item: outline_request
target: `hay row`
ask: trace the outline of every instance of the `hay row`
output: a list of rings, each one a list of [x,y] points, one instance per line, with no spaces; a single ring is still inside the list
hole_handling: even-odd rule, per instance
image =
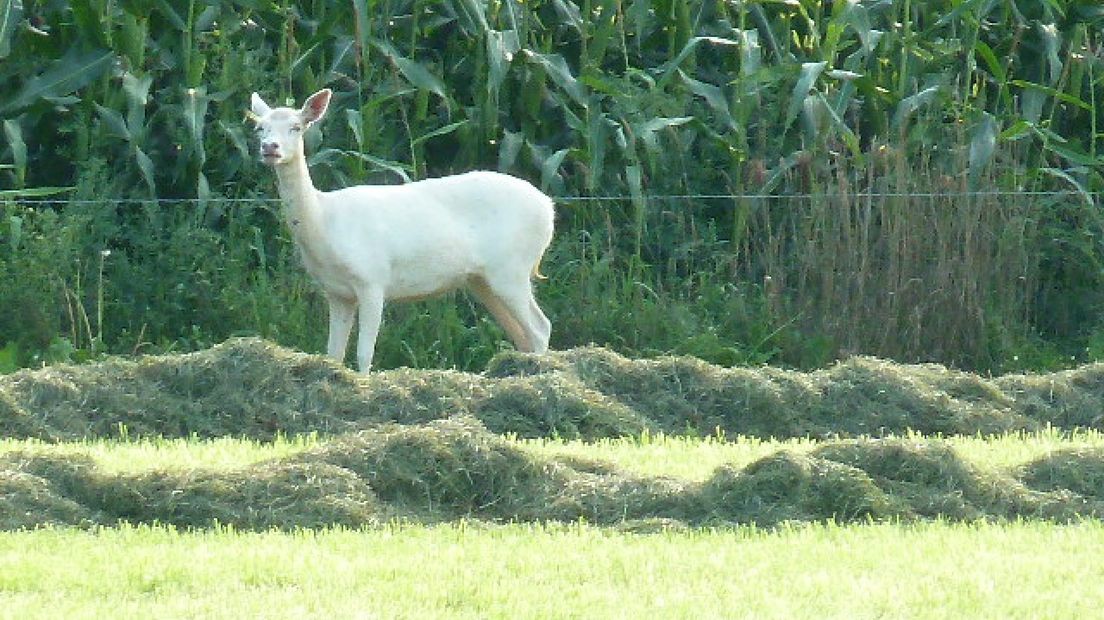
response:
[[[194,354],[110,360],[81,366],[58,366],[0,377],[0,435],[58,441],[117,436],[124,430],[131,437],[235,436],[266,440],[280,433],[343,434],[390,422],[413,424],[457,416],[474,416],[493,432],[529,437],[597,438],[639,435],[642,431],[742,435],[779,438],[802,437],[819,438],[900,435],[910,430],[928,434],[993,434],[1046,427],[1104,429],[1104,365],[1095,364],[1062,373],[985,378],[935,365],[903,365],[871,358],[853,358],[824,370],[809,373],[769,368],[720,368],[685,356],[633,361],[596,346],[570,350],[539,358],[511,352],[498,355],[482,375],[449,371],[393,370],[363,378],[319,356],[295,353],[259,339],[236,339]]]
[[[112,525],[121,522],[171,524],[184,527],[231,525],[239,529],[310,528],[334,525],[357,527],[398,519],[426,522],[464,518],[494,521],[577,521],[630,527],[654,524],[700,526],[751,523],[767,526],[789,521],[844,521],[940,518],[955,520],[1034,518],[1062,521],[1104,517],[1104,451],[1059,452],[1005,473],[978,470],[939,440],[866,439],[830,441],[807,455],[781,451],[742,468],[722,465],[704,483],[636,476],[605,465],[533,456],[469,417],[415,425],[389,425],[338,438],[302,455],[257,464],[240,470],[177,473],[105,474],[89,459],[14,452],[0,458],[0,530],[49,525]]]

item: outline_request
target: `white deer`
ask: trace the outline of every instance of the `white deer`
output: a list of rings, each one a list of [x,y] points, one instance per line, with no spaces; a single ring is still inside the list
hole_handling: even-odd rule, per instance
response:
[[[304,152],[303,132],[325,114],[333,92],[326,88],[310,96],[300,110],[284,107],[270,108],[256,92],[252,96],[252,114],[259,136],[260,157],[275,170],[285,215],[307,271],[320,285],[329,304],[328,355],[342,362],[359,305],[358,363],[361,373],[370,369],[385,301],[423,299],[465,286],[486,306],[520,351],[542,353],[547,350],[551,325],[534,298],[531,280],[553,235],[553,200],[524,180],[496,172],[480,171],[398,185],[356,186],[329,192],[318,191],[311,180]]]

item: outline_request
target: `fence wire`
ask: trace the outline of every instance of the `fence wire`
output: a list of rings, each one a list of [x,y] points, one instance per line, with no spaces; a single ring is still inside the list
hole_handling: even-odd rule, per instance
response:
[[[827,193],[779,194],[663,194],[584,196],[551,196],[556,203],[591,203],[633,201],[674,201],[765,200],[803,200],[838,197],[882,199],[893,198],[911,198],[924,199],[947,198],[1015,197],[1073,197],[1090,198],[1094,201],[1104,196],[1104,192],[1058,191],[1031,191],[992,190],[986,191],[932,192],[857,192],[844,194],[836,192]],[[166,205],[235,204],[281,204],[280,198],[237,198],[215,197],[203,199],[199,198],[109,198],[87,199],[35,198],[8,197],[6,201],[29,205],[53,206],[106,204],[111,205],[151,203]]]

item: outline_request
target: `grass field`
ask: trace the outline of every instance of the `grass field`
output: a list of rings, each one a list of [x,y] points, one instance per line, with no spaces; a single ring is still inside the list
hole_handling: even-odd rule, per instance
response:
[[[986,378],[931,365],[902,365],[864,357],[811,373],[765,368],[723,370],[686,357],[633,361],[596,348],[559,352],[542,359],[504,353],[482,373],[398,370],[360,377],[316,356],[294,353],[257,340],[238,340],[199,353],[23,371],[0,378],[0,581],[0,618],[425,618],[987,618],[1090,618],[1104,571],[1104,437],[1100,427],[1104,366],[1093,365],[1061,373]]]
[[[611,527],[573,523],[501,524],[462,520],[429,525],[395,520],[360,529],[238,531],[224,525],[192,530],[157,524],[86,529],[61,528],[0,532],[0,618],[523,618],[1087,618],[1097,611],[1097,590],[1104,575],[1104,522],[1092,519],[1063,525],[1048,521],[868,523],[786,523],[767,529],[750,526],[696,528],[662,520]],[[27,439],[0,441],[0,457],[17,454],[90,459],[106,474],[136,478],[154,472],[228,471],[295,457],[325,446],[330,439],[309,435],[266,442],[244,439],[179,439],[99,440],[53,444]],[[648,435],[594,442],[523,439],[508,440],[536,458],[585,459],[632,474],[705,482],[718,467],[747,465],[782,451],[808,453],[824,443],[807,440],[720,439]],[[1051,430],[990,437],[904,438],[918,444],[941,440],[979,469],[1005,473],[1058,451],[1104,450],[1104,434],[1092,431],[1065,433]]]
[[[1004,524],[806,525],[767,531],[750,528],[630,533],[582,525],[391,525],[366,531],[339,530],[249,533],[215,530],[187,533],[164,527],[129,527],[91,531],[51,530],[0,534],[0,618],[483,618],[1088,618],[1099,612],[1099,585],[1104,575],[1104,526],[1097,521],[1067,526],[1024,522]]]

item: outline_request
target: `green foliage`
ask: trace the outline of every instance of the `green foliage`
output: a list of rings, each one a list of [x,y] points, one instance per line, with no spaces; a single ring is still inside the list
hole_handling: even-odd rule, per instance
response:
[[[642,182],[648,189],[722,192],[758,189],[751,162],[776,162],[802,150],[819,157],[841,144],[859,161],[874,144],[890,142],[914,155],[931,146],[970,147],[969,176],[981,182],[984,168],[1016,148],[1034,153],[1019,171],[1033,184],[1100,189],[1096,134],[1080,130],[1098,125],[1099,56],[1092,53],[1102,15],[1074,0],[1039,5],[1031,11],[1005,3],[817,2],[711,4],[639,0],[625,10],[609,0],[468,3],[460,0],[327,3],[311,0],[273,4],[190,0],[186,3],[36,3],[8,8],[0,22],[10,59],[0,76],[8,85],[0,114],[37,137],[28,156],[31,183],[73,177],[85,157],[124,150],[111,169],[120,194],[154,189],[159,196],[200,196],[209,187],[234,197],[263,189],[239,128],[250,90],[262,90],[282,101],[328,84],[338,89],[337,106],[352,110],[345,123],[333,118],[326,126],[328,147],[408,162],[420,176],[506,162],[512,172],[539,178],[546,163],[548,182],[569,193],[630,190],[629,166],[641,165]],[[356,157],[340,157],[319,163],[335,182],[366,171]],[[768,170],[782,188],[791,184],[781,166]],[[684,159],[712,164],[685,170]],[[973,130],[960,143],[962,124]],[[667,140],[683,148],[657,148]]]
[[[29,249],[66,262],[30,261],[0,265],[13,278],[29,271],[31,287],[10,297],[41,318],[0,326],[0,343],[19,342],[24,364],[60,337],[82,352],[199,345],[238,331],[258,332],[298,346],[316,347],[320,337],[298,320],[319,315],[318,298],[295,275],[279,220],[263,207],[218,201],[274,195],[269,173],[256,162],[243,116],[251,90],[289,103],[322,86],[335,88],[334,114],[308,140],[319,187],[397,181],[488,166],[525,177],[558,196],[619,197],[601,202],[560,202],[559,276],[543,293],[562,302],[556,324],[571,323],[558,345],[619,341],[627,352],[681,351],[728,363],[771,361],[809,367],[853,351],[996,370],[1012,366],[1006,344],[1042,337],[1075,352],[1099,325],[1101,226],[1095,192],[1102,191],[1100,11],[1084,0],[1038,3],[954,2],[708,2],[580,0],[386,0],[367,2],[190,0],[176,3],[143,1],[6,3],[0,14],[0,115],[3,131],[0,201],[28,197],[5,189],[80,187],[75,198],[195,199],[181,207],[153,202],[59,207],[58,223],[32,217],[31,225],[71,231]],[[477,367],[498,348],[498,334],[461,305],[395,311],[379,357],[381,363]],[[973,190],[1066,191],[1054,201],[956,195]],[[719,195],[768,194],[778,199],[659,201],[660,194]],[[445,325],[442,332],[403,328],[428,313]],[[931,202],[874,196],[909,192],[951,194]]]

